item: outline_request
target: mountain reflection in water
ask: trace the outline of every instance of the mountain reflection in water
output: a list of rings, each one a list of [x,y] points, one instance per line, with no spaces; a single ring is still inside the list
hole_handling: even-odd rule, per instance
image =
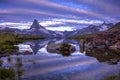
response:
[[[53,48],[54,50],[53,52],[54,54],[56,49],[59,45],[59,49],[61,45],[61,49],[63,45],[64,47],[64,44],[66,44],[66,48],[67,48],[69,49],[63,51],[66,51],[71,50],[70,53],[72,53],[76,51],[77,51],[77,54],[80,50],[80,46],[78,42],[71,40],[62,39],[60,40],[54,39],[50,40],[52,39],[48,40],[50,39],[46,39],[44,40],[37,40],[29,42],[25,42],[22,44],[26,45],[24,46],[29,45],[28,48],[29,51],[31,51],[30,48],[32,49],[33,54],[36,54],[40,52],[41,50],[42,48],[42,51],[43,51],[42,47],[43,49],[44,47],[44,51],[50,53],[49,51],[51,51],[46,48],[50,47],[48,48]],[[24,52],[25,51],[24,47],[23,49],[19,49],[20,53],[21,51]],[[20,45],[17,46],[21,47],[21,43]],[[50,46],[51,43],[53,46]],[[70,46],[72,47],[69,47]],[[60,53],[60,50],[59,51]]]
[[[119,62],[120,58],[120,50],[118,49],[110,50],[112,49],[85,49],[85,42],[81,41],[68,40],[64,39],[59,40],[57,39],[46,39],[42,40],[36,40],[29,42],[24,42],[23,45],[26,46],[24,45],[29,45],[28,47],[30,48],[27,48],[28,50],[33,52],[33,54],[37,54],[38,52],[38,55],[41,51],[43,52],[50,53],[47,55],[51,55],[53,53],[57,54],[61,54],[63,56],[70,56],[71,54],[75,55],[74,54],[80,55],[78,54],[84,54],[85,51],[85,55],[88,56],[94,57],[100,62],[105,62],[111,64],[117,64]],[[25,47],[23,50],[24,51],[26,51]],[[18,50],[20,51],[23,49]],[[65,44],[66,46],[63,45]],[[19,46],[20,48],[20,45]],[[43,48],[45,49],[42,49]]]
[[[24,42],[24,43],[18,45],[19,47],[19,52],[25,52],[26,50],[32,52],[31,54],[27,55],[20,55],[14,56],[16,55],[11,56],[12,59],[9,59],[14,62],[7,63],[7,57],[5,58],[6,57],[0,58],[5,61],[3,65],[4,66],[16,67],[12,64],[14,64],[16,59],[15,57],[21,57],[19,58],[23,60],[19,60],[22,61],[22,67],[19,69],[23,71],[19,80],[102,80],[106,77],[114,74],[118,74],[120,71],[120,64],[119,62],[120,58],[120,54],[119,50],[100,49],[89,49],[85,48],[85,43],[83,40],[79,41],[70,40],[62,39],[61,40],[57,39],[47,39],[43,40],[36,40],[28,42]],[[68,51],[69,55],[63,55],[64,51],[66,51],[69,50],[71,51]],[[62,43],[63,45],[65,43],[67,46],[67,47],[68,48],[61,47]],[[70,45],[73,47],[68,47],[69,44]],[[111,64],[113,65],[110,65]]]

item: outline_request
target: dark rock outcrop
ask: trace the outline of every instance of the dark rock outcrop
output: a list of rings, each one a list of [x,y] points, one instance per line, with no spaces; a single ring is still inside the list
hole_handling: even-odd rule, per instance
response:
[[[54,44],[56,43],[50,43],[49,45],[48,43],[47,50],[47,51],[51,53],[55,53],[62,54],[64,56],[68,56],[76,50],[75,47],[67,43],[60,43]]]
[[[101,49],[87,49],[86,51],[86,55],[89,56],[95,57],[99,62],[104,62],[112,65],[117,64],[120,60],[120,50],[117,49],[117,50],[112,49],[114,50],[108,49],[103,49],[105,48]]]

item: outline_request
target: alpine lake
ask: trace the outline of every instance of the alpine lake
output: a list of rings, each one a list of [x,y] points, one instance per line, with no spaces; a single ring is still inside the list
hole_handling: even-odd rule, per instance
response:
[[[19,47],[18,54],[16,55],[3,56],[1,57],[0,58],[1,63],[0,66],[6,68],[11,68],[15,70],[15,72],[13,71],[15,74],[15,80],[115,80],[120,80],[119,74],[120,74],[120,50],[118,49],[114,50],[104,49],[85,49],[83,43],[80,42],[82,41],[77,41],[65,39],[42,39],[40,40],[34,40],[21,43],[17,45],[15,45]],[[5,79],[8,80],[10,79]]]

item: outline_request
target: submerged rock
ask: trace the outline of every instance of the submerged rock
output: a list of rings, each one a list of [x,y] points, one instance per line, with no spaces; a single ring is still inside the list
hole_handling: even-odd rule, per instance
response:
[[[74,46],[70,44],[66,43],[60,43],[54,44],[56,43],[50,43],[49,45],[48,43],[47,50],[49,53],[55,53],[62,54],[64,56],[68,56],[76,50]]]

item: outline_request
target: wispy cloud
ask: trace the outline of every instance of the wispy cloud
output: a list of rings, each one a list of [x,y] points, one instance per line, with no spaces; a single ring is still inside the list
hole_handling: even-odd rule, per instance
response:
[[[115,23],[120,21],[120,14],[119,16],[120,10],[119,5],[116,6],[116,3],[120,0],[116,0],[116,2],[111,0],[23,0],[25,1],[20,0],[16,0],[12,1],[8,0],[2,0],[0,4],[0,19],[5,21],[9,20],[10,21],[16,21],[14,20],[22,21],[26,20],[31,22],[34,18],[38,19],[40,22],[40,24],[48,28],[49,27],[61,27],[61,28],[66,26],[68,27],[66,28],[71,27],[70,29],[73,29],[73,27],[78,28],[85,27],[86,25],[86,27],[91,24],[99,24],[103,23],[103,21]],[[18,27],[20,27],[19,24]]]
[[[74,29],[74,27],[66,26],[61,26],[57,27],[46,27],[47,29],[55,31],[73,31]]]
[[[51,2],[47,0],[37,1],[39,0],[27,0],[37,5],[42,5],[46,7],[47,6],[48,7],[55,8],[59,10],[62,10],[70,12],[71,14],[74,13],[82,14],[93,17],[105,20],[109,21],[110,20],[114,19],[115,21],[119,21],[118,20],[110,16],[110,17],[104,14],[102,14],[98,12],[94,11],[86,10],[82,8],[78,8],[68,7],[68,6],[55,3]],[[114,10],[116,11],[120,11],[120,8],[112,6],[111,5],[107,3],[107,4],[101,1],[98,2],[98,0],[81,0],[84,2],[94,5],[98,6],[104,10],[107,11],[109,11],[114,12],[112,10],[116,9]]]
[[[48,16],[57,17],[64,18],[68,18],[79,19],[81,19],[76,16],[70,15],[66,15],[54,13],[45,11],[35,10],[34,9],[32,10],[20,8],[14,9],[16,8],[11,8],[13,9],[0,9],[0,14],[16,14],[27,15],[31,16],[29,15],[39,15],[42,16],[40,15]]]
[[[8,27],[11,28],[24,29],[29,29],[32,23],[31,22],[21,23],[9,22],[2,22],[4,23],[0,23],[0,27],[4,28]]]
[[[104,1],[106,0],[99,0],[101,1],[95,0],[80,0],[85,3],[90,4],[92,5],[100,8],[106,12],[110,13],[109,14],[113,13],[115,14],[118,13],[116,14],[120,13],[120,9],[118,5],[117,7],[115,4],[110,3],[110,0]],[[115,2],[115,1],[114,0],[114,2]]]
[[[51,19],[40,22],[41,25],[48,27],[60,24],[63,25],[71,23],[74,24],[80,24],[78,25],[85,24],[85,25],[88,24],[86,25],[95,24],[99,24],[103,23],[103,21],[97,20],[84,20],[70,19],[61,19],[57,18],[59,19],[56,18],[55,19]],[[73,25],[72,24],[72,26],[73,26]]]

